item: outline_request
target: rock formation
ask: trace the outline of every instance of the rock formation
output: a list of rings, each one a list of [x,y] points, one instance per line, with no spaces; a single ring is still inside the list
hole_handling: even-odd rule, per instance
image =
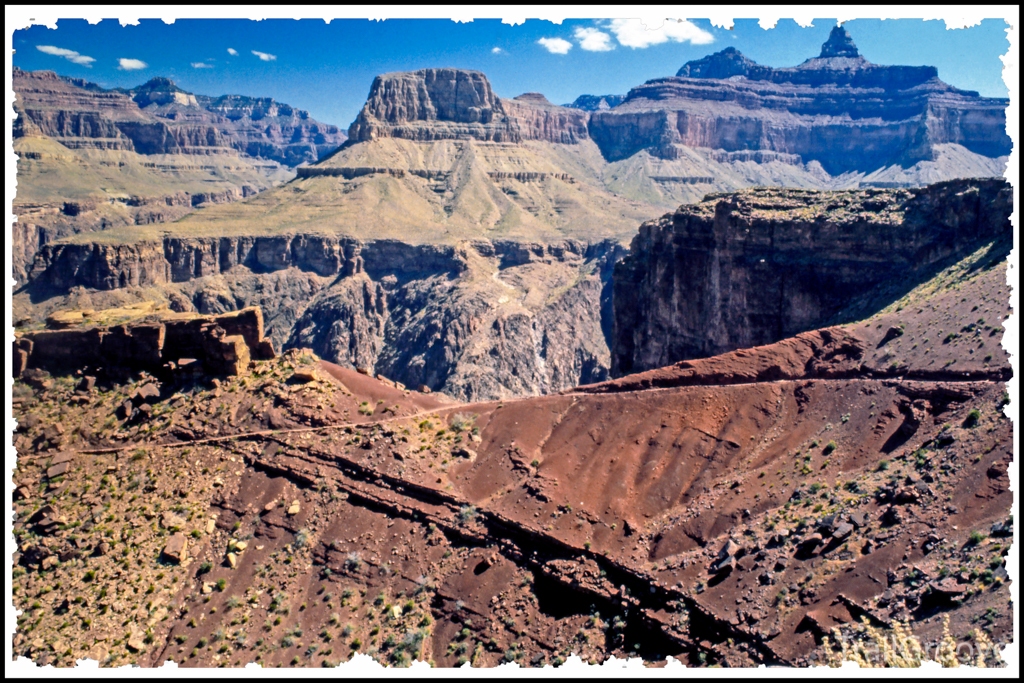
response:
[[[1009,311],[1005,263],[970,256],[908,295],[903,303],[855,325],[819,330],[772,344],[553,395],[514,401],[460,404],[410,390],[295,350],[253,367],[250,375],[176,383],[67,381],[30,369],[12,388],[18,457],[13,512],[13,601],[20,615],[11,650],[39,665],[71,666],[88,656],[108,666],[196,666],[333,667],[359,652],[396,669],[419,659],[437,667],[558,666],[573,654],[587,661],[633,658],[658,666],[670,656],[689,667],[818,666],[830,660],[821,639],[839,629],[849,638],[863,618],[886,636],[900,623],[924,643],[941,641],[945,618],[965,664],[1005,665],[973,630],[983,628],[992,642],[1006,642],[1014,632],[1008,564],[1014,530],[1009,472],[1014,436],[1002,382],[1012,372],[998,332]],[[907,364],[904,377],[879,375],[883,354]],[[939,328],[959,330],[960,338],[928,344]],[[949,375],[927,378],[941,365]]]
[[[230,95],[213,98],[184,91],[167,78],[155,78],[136,88],[107,90],[82,80],[65,78],[49,71],[27,72],[14,68],[13,79],[18,116],[14,125],[14,138],[32,135],[52,137],[70,149],[89,148],[129,150],[144,154],[215,154],[229,148],[248,156],[269,159],[288,166],[314,161],[337,148],[346,138],[337,127],[311,120],[308,113],[270,99]]]
[[[367,367],[412,387],[426,386],[462,398],[476,400],[543,393],[607,378],[610,360],[606,337],[610,324],[610,281],[612,265],[623,249],[612,239],[591,244],[574,240],[551,244],[480,240],[460,245],[412,245],[390,240],[365,241],[326,235],[286,235],[227,238],[166,237],[160,242],[129,244],[58,244],[45,246],[36,257],[25,294],[46,299],[58,293],[88,288],[89,307],[108,305],[121,292],[130,291],[165,300],[177,311],[222,314],[243,305],[260,305],[268,320],[268,334],[280,348],[308,347],[327,359],[352,367]]]
[[[872,190],[841,192],[758,189],[727,195],[710,195],[700,204],[680,207],[676,212],[642,225],[627,257],[617,265],[614,280],[613,375],[621,375],[659,367],[681,360],[711,356],[735,349],[769,343],[829,323],[846,308],[870,296],[878,286],[903,285],[904,292],[935,269],[975,251],[988,242],[1009,239],[1012,192],[1005,180],[953,180],[918,190]]]
[[[625,97],[624,95],[580,95],[573,103],[562,106],[583,110],[590,112],[610,109],[621,104]]]
[[[316,160],[342,143],[345,135],[338,128],[311,120],[307,113],[269,99],[232,96],[213,98],[184,92],[167,79],[159,77],[132,91],[108,90],[82,80],[62,77],[50,71],[27,72],[14,68],[13,79],[17,117],[14,122],[15,150],[19,157],[18,186],[15,209],[18,219],[12,238],[14,277],[24,283],[28,266],[40,246],[72,234],[176,220],[199,207],[240,200],[292,177],[287,167]]]
[[[1010,141],[1005,131],[1006,99],[984,97],[942,83],[935,67],[885,66],[872,64],[860,56],[846,30],[836,26],[819,56],[796,67],[777,69],[756,64],[732,47],[684,65],[674,77],[655,79],[631,90],[623,102],[611,110],[592,112],[588,131],[608,160],[621,160],[645,149],[658,156],[674,158],[679,146],[711,148],[728,152],[766,150],[797,155],[805,162],[817,161],[830,174],[870,170],[895,164],[906,166],[935,159],[937,145],[956,144],[984,157],[1001,157],[1009,154]]]
[[[352,144],[384,137],[391,137],[421,141],[460,139],[512,143],[533,140],[572,144],[587,137],[587,115],[584,111],[551,105],[541,94],[529,93],[510,100],[501,99],[494,94],[486,77],[481,72],[457,69],[424,69],[419,71],[385,74],[375,78],[367,102],[347,133]]]
[[[212,375],[238,375],[247,373],[250,360],[267,360],[275,356],[272,343],[264,337],[263,317],[260,308],[248,308],[223,316],[165,315],[151,316],[145,320],[114,326],[92,326],[85,324],[62,329],[31,332],[17,337],[13,346],[15,379],[31,369],[55,373],[82,371],[116,376],[124,370],[164,375],[174,373],[178,363],[200,363],[205,373]]]

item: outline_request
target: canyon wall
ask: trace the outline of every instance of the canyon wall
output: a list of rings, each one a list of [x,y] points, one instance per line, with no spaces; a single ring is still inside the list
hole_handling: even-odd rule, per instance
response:
[[[316,161],[345,142],[345,133],[337,127],[311,119],[308,113],[272,99],[227,95],[214,98],[185,92],[167,78],[157,77],[132,90],[107,90],[81,79],[66,78],[49,71],[27,72],[14,68],[13,79],[18,116],[14,124],[14,138],[38,135],[54,138],[70,149],[90,148],[134,151],[141,154],[217,154],[230,150],[253,157],[269,159],[288,166]]]
[[[68,200],[55,204],[19,204],[17,208],[18,220],[12,227],[10,242],[12,253],[12,274],[21,286],[28,281],[28,273],[40,249],[63,238],[85,232],[100,231],[123,226],[164,223],[179,219],[197,208],[237,201],[258,194],[259,188],[246,184],[240,187],[191,193],[179,191],[160,196],[132,196],[105,200],[101,198]]]
[[[759,189],[724,195],[710,195],[703,201],[642,225],[628,256],[616,266],[613,293],[614,318],[612,374],[617,376],[776,341],[829,323],[841,311],[882,284],[903,283],[907,289],[938,266],[969,254],[992,240],[1011,238],[1012,189],[1003,179],[950,181],[915,190],[876,190],[825,192],[803,190]]]
[[[459,69],[444,68],[385,74],[375,78],[367,101],[348,131],[350,145],[386,136],[426,142],[435,140],[464,139],[504,143],[518,143],[528,139],[571,144],[587,138],[588,115],[585,111],[553,105],[538,93],[527,93],[510,100],[497,97],[485,75],[481,72]]]
[[[675,77],[654,79],[632,89],[618,107],[592,111],[588,130],[608,161],[622,160],[644,149],[662,158],[674,158],[674,146],[710,148],[723,151],[765,150],[798,155],[804,162],[817,161],[831,175],[934,160],[936,145],[955,143],[974,153],[993,158],[1009,154],[1011,143],[1005,130],[1007,99],[979,97],[978,93],[960,90],[940,81],[935,67],[875,65],[862,58],[844,29],[836,27],[819,56],[795,67],[778,69],[756,64],[732,47],[684,65]]]
[[[29,308],[40,315],[48,305],[82,306],[65,299],[68,292],[84,291],[91,307],[105,307],[122,294],[166,300],[174,311],[219,314],[258,304],[267,317],[267,334],[278,348],[309,347],[322,357],[347,366],[367,369],[414,388],[425,387],[467,400],[483,400],[545,393],[607,379],[611,360],[607,340],[611,327],[610,282],[613,264],[625,250],[613,239],[591,244],[573,239],[550,244],[503,240],[463,242],[457,245],[412,245],[394,240],[363,241],[319,234],[262,237],[202,238],[165,237],[162,241],[131,244],[45,244],[28,271],[30,283],[20,296],[49,303]]]

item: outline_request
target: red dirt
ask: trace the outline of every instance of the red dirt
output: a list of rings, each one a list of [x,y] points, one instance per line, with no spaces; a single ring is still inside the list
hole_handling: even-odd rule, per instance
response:
[[[32,514],[47,500],[72,516],[94,504],[84,486],[116,463],[123,475],[109,503],[126,521],[141,512],[119,495],[147,462],[161,462],[145,501],[166,499],[184,486],[189,529],[198,529],[187,566],[150,566],[166,531],[155,526],[151,541],[115,536],[113,552],[42,570],[27,561],[33,546],[64,547],[75,535],[97,544],[103,525],[60,530],[42,540],[33,532],[20,535],[20,556],[31,572],[16,579],[25,603],[56,578],[92,598],[96,585],[79,583],[86,566],[115,577],[121,550],[137,552],[140,572],[167,572],[177,583],[160,585],[168,619],[156,620],[115,599],[108,620],[97,616],[90,637],[67,647],[74,656],[95,649],[152,666],[171,658],[185,665],[243,664],[321,666],[346,660],[355,649],[396,665],[418,656],[439,666],[556,663],[574,651],[589,660],[637,654],[654,663],[671,654],[689,665],[810,665],[827,630],[867,616],[879,625],[906,618],[924,639],[937,638],[945,614],[958,641],[982,624],[994,640],[1011,637],[1009,586],[998,574],[1009,545],[990,530],[1007,519],[1012,499],[1006,469],[1012,455],[1012,423],[1002,414],[1006,354],[949,365],[908,351],[894,369],[882,359],[888,345],[932,332],[937,310],[956,326],[982,296],[993,297],[1000,267],[925,297],[928,304],[900,311],[905,333],[881,343],[892,324],[886,314],[858,325],[809,332],[779,343],[672,366],[544,398],[463,405],[401,389],[327,363],[319,364],[322,378],[305,386],[287,378],[306,364],[298,353],[268,364],[262,374],[195,394],[157,428],[56,438],[65,451],[128,441],[150,449],[140,466],[125,453],[77,457],[63,489],[45,495],[30,484],[15,527],[28,530]],[[65,664],[69,655],[34,635],[18,633],[14,651]],[[119,397],[89,397],[66,421],[99,424]],[[124,648],[124,621],[152,629],[151,641],[137,653]],[[19,477],[35,478],[54,458],[42,457],[19,468]],[[26,429],[20,450],[45,442],[42,424]],[[218,434],[235,437],[190,447],[158,445]],[[229,567],[230,538],[249,544]],[[731,538],[729,569],[712,571]],[[40,632],[62,620],[46,605]],[[59,387],[35,392],[36,411]],[[927,588],[942,580],[959,598]],[[191,467],[186,483],[171,471]],[[215,528],[206,534],[206,519],[216,512]],[[201,591],[224,578],[223,590]]]

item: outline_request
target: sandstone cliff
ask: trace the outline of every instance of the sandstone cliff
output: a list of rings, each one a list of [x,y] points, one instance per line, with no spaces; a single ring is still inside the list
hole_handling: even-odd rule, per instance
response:
[[[529,93],[508,101],[495,95],[486,77],[481,72],[449,68],[385,74],[374,79],[368,100],[347,133],[353,143],[385,137],[393,137],[421,141],[456,139],[518,143],[527,139],[571,144],[587,137],[587,113],[580,110],[552,105],[541,94]]]
[[[610,361],[607,338],[610,327],[610,281],[612,265],[624,251],[613,239],[590,244],[575,239],[552,243],[480,240],[452,245],[412,245],[392,240],[363,241],[345,237],[308,234],[303,235],[191,238],[166,236],[163,240],[131,244],[63,243],[43,246],[29,271],[30,284],[16,295],[16,316],[40,319],[53,310],[107,307],[136,298],[164,301],[176,311],[218,314],[259,304],[267,318],[267,333],[278,348],[306,347],[331,360],[350,367],[367,368],[413,388],[424,386],[472,401],[545,393],[607,378]]]
[[[935,158],[935,146],[952,142],[986,158],[1009,155],[1010,141],[1005,131],[1006,99],[980,97],[977,93],[959,90],[940,81],[935,67],[883,66],[870,63],[860,55],[844,28],[835,28],[819,56],[793,68],[777,69],[756,64],[732,47],[684,65],[675,77],[655,79],[631,90],[622,103],[613,109],[592,112],[588,130],[608,160],[623,159],[645,149],[668,159],[678,154],[678,146],[712,148],[726,151],[767,150],[797,155],[805,162],[817,161],[832,176],[853,171],[867,172],[891,164],[910,165]]]
[[[136,88],[107,90],[79,79],[68,79],[49,71],[27,72],[14,68],[13,85],[16,95],[15,108],[19,115],[14,124],[14,136],[41,135],[53,138],[70,148],[122,149],[145,154],[216,154],[231,149],[249,156],[270,159],[289,166],[315,161],[336,148],[346,139],[339,127],[314,121],[307,113],[271,99],[229,95],[213,98],[186,92],[166,78],[155,78]]]
[[[703,201],[642,225],[629,254],[616,268],[614,282],[613,374],[620,375],[771,342],[827,324],[854,302],[870,297],[874,288],[895,283],[904,285],[898,297],[937,267],[943,267],[989,242],[1009,239],[1012,192],[1005,180],[954,180],[918,190],[827,192],[757,189],[729,195],[710,195]]]

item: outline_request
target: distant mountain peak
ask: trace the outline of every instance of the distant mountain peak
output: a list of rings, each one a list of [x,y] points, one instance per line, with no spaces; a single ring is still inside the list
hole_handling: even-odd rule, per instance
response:
[[[562,105],[565,107],[579,109],[586,111],[604,111],[619,105],[625,99],[625,95],[595,95],[585,94],[580,96],[573,103]]]
[[[842,26],[838,25],[833,28],[827,41],[823,44],[819,58],[834,58],[838,57],[851,58],[855,58],[860,57],[860,53],[848,32]]]
[[[537,104],[544,105],[551,105],[550,101],[543,94],[535,92],[527,92],[513,98],[514,100]]]
[[[759,67],[756,63],[744,55],[735,47],[729,46],[718,52],[686,63],[675,75],[682,77],[726,79],[735,76],[748,76],[753,68]]]
[[[133,89],[136,91],[157,91],[186,92],[175,84],[177,83],[166,77],[158,76]]]

